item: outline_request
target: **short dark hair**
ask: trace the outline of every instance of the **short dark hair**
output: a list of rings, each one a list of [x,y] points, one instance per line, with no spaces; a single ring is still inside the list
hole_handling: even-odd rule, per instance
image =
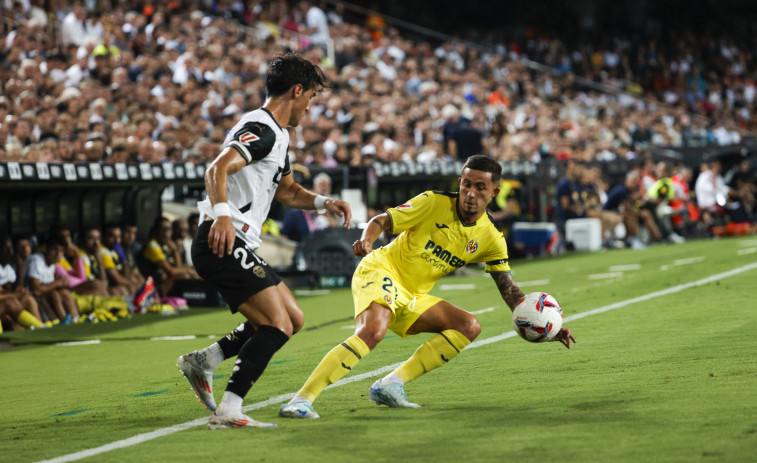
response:
[[[501,177],[502,168],[499,162],[485,155],[473,155],[468,158],[464,164],[463,169],[467,168],[491,173],[492,183],[499,184]]]
[[[279,96],[284,94],[296,84],[301,84],[305,90],[315,89],[315,92],[319,92],[325,88],[330,88],[330,84],[326,79],[321,69],[295,52],[291,52],[277,57],[269,63],[266,79],[266,89],[268,96]]]

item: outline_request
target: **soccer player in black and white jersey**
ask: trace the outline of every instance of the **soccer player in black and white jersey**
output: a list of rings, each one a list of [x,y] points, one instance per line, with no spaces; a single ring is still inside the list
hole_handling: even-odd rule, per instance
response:
[[[344,218],[344,227],[349,227],[352,212],[346,202],[318,195],[303,188],[293,180],[287,154],[290,138],[286,127],[296,127],[308,110],[311,99],[328,85],[322,72],[318,67],[293,52],[273,59],[269,65],[266,78],[267,97],[262,108],[249,112],[229,131],[221,152],[205,173],[207,199],[198,203],[200,225],[192,245],[192,260],[199,275],[216,286],[233,313],[242,313],[248,320],[226,336],[204,349],[180,356],[177,364],[201,402],[213,413],[208,424],[209,429],[248,427],[271,427],[275,425],[254,420],[242,412],[242,402],[249,390],[261,375],[272,357],[304,323],[304,316],[291,292],[268,264],[254,253],[261,243],[261,228],[274,198],[290,207],[331,212]],[[216,406],[212,390],[212,372],[220,362],[236,355],[237,359],[222,401]]]

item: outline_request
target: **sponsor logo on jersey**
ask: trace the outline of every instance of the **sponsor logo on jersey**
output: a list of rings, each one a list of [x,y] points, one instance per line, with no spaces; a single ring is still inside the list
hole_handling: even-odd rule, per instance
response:
[[[440,261],[444,262],[448,264],[454,268],[458,268],[464,266],[466,262],[458,257],[453,255],[447,250],[438,245],[429,239],[424,249],[429,250],[431,255],[429,257],[434,257]]]
[[[435,224],[438,229],[443,229],[447,228],[448,230],[449,226],[446,224],[441,224],[437,223]]]
[[[400,205],[395,208],[400,210],[404,209],[411,209],[413,208],[412,204],[410,204],[409,202]]]
[[[248,145],[252,142],[256,141],[260,139],[260,137],[256,135],[251,132],[246,132],[241,135],[240,134],[239,140],[242,144],[247,145]]]
[[[479,245],[478,244],[475,240],[471,240],[467,243],[466,247],[466,251],[470,254],[471,254],[475,253],[478,249]]]

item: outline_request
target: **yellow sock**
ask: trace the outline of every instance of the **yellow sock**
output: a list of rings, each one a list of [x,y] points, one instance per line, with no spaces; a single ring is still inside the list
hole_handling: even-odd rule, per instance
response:
[[[406,383],[448,362],[467,346],[471,341],[459,332],[451,329],[442,332],[421,345],[411,357],[393,372],[398,376]]]
[[[337,381],[341,378],[357,364],[361,358],[365,357],[371,351],[364,341],[357,336],[352,336],[329,351],[316,368],[305,383],[297,395],[306,399],[312,403],[323,390],[327,386]]]
[[[17,316],[17,322],[23,326],[28,329],[32,327],[36,328],[40,328],[42,325],[40,321],[29,312],[24,310]]]

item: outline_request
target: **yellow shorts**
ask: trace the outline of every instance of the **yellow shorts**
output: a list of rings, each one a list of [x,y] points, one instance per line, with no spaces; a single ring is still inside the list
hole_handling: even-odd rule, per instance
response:
[[[389,308],[392,312],[392,319],[388,328],[404,338],[408,336],[407,331],[424,312],[442,300],[442,299],[428,294],[414,295],[408,292],[402,285],[398,277],[388,268],[384,266],[371,266],[365,265],[361,262],[353,276],[351,286],[356,317],[370,306],[371,302],[375,302]]]

